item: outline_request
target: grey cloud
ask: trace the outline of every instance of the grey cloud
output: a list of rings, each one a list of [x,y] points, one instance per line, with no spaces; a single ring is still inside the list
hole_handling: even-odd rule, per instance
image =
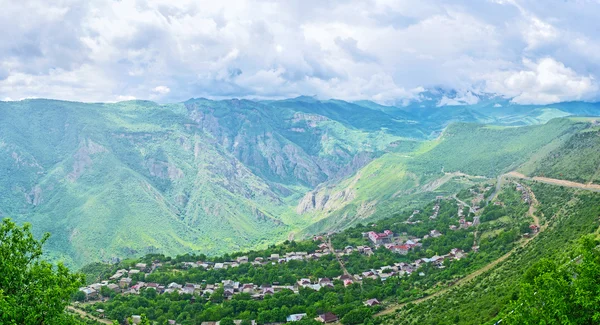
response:
[[[358,47],[358,43],[356,39],[350,38],[346,38],[336,37],[335,40],[335,44],[345,51],[349,55],[356,61],[373,62],[377,60],[375,56],[370,54],[363,50]]]

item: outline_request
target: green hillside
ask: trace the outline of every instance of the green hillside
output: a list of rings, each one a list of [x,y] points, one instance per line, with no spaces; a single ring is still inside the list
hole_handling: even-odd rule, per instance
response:
[[[575,256],[580,236],[593,233],[597,238],[599,224],[598,220],[600,196],[596,193],[580,192],[550,185],[532,184],[532,188],[540,203],[539,216],[548,223],[548,228],[523,248],[517,250],[504,262],[471,281],[434,298],[418,304],[409,304],[393,315],[386,316],[385,324],[493,324],[500,319],[505,318],[516,306],[510,302],[519,299],[521,282],[532,267],[543,258],[553,260],[561,265],[569,262]]]
[[[297,212],[312,216],[319,221],[305,230],[308,234],[331,229],[339,229],[366,218],[375,219],[383,217],[398,210],[409,210],[439,195],[450,195],[478,183],[516,169],[548,146],[552,142],[563,137],[569,137],[590,126],[588,122],[581,122],[565,119],[555,119],[546,124],[523,127],[511,127],[491,126],[469,123],[452,123],[437,139],[421,143],[417,148],[406,151],[398,150],[387,153],[356,172],[353,176],[339,183],[328,184],[308,193],[298,205]]]
[[[95,260],[107,261],[150,253],[179,254],[194,251],[213,254],[242,249],[259,248],[294,237],[343,228],[365,219],[378,219],[403,210],[411,209],[439,195],[449,195],[516,168],[536,155],[541,159],[558,147],[557,140],[565,141],[588,126],[591,121],[556,119],[540,125],[550,117],[565,115],[544,109],[541,119],[539,107],[515,109],[510,113],[511,119],[520,117],[532,126],[508,128],[513,122],[482,106],[431,107],[418,111],[414,108],[383,107],[369,102],[352,103],[335,100],[320,101],[309,96],[277,101],[224,100],[192,99],[182,103],[162,105],[146,101],[89,104],[48,100],[30,100],[0,103],[0,215],[36,225],[35,231],[53,233],[47,247],[49,257],[77,266]],[[497,124],[489,126],[473,123],[486,121]],[[556,109],[572,114],[568,109],[559,105]],[[530,163],[534,169],[546,166]],[[593,148],[582,154],[591,155]]]

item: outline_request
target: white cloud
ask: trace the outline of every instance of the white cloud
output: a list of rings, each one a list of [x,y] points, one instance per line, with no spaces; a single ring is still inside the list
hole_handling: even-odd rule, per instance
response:
[[[117,97],[116,95],[116,100],[119,101],[125,101],[136,100],[136,98],[135,96],[127,95],[118,95]]]
[[[463,92],[465,93],[460,93],[453,97],[449,97],[444,95],[437,105],[438,107],[443,106],[469,105],[475,104],[479,102],[479,97],[478,97],[470,91]]]
[[[589,100],[594,99],[599,89],[597,82],[592,76],[579,75],[574,71],[563,64],[551,58],[544,58],[536,62],[529,60],[523,62],[525,69],[517,71],[507,71],[488,76],[487,90],[496,93],[509,97],[513,97],[512,102],[520,104],[545,104],[563,101],[584,100]]]
[[[595,78],[600,74],[600,42],[595,21],[600,14],[600,6],[592,1],[526,0],[469,1],[465,0],[392,0],[340,1],[295,0],[283,1],[236,0],[211,1],[129,0],[52,1],[7,1],[0,13],[0,28],[12,31],[0,35],[0,98],[46,97],[85,101],[109,101],[124,96],[165,101],[179,101],[194,97],[213,97],[278,98],[305,94],[346,99],[369,99],[387,103],[396,103],[417,98],[421,89],[435,87],[463,90],[464,97],[443,99],[445,105],[474,102],[476,91],[495,89],[502,95],[514,95],[516,102],[545,102],[553,100],[598,98]],[[542,64],[546,58],[557,64]],[[546,83],[557,84],[562,87],[551,87]]]
[[[169,93],[171,91],[169,87],[165,86],[158,86],[152,89],[153,94],[154,93],[160,95],[165,95]]]

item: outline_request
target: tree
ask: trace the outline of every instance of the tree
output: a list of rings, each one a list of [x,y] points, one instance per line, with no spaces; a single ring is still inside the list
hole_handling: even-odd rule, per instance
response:
[[[78,292],[78,287],[84,283],[84,276],[79,274],[73,274],[61,263],[55,266],[41,259],[43,246],[50,234],[44,234],[40,240],[36,240],[31,232],[31,225],[27,223],[20,227],[9,219],[4,219],[0,225],[0,284],[0,323],[5,324],[69,324],[73,322],[72,317],[68,317],[64,311],[74,293]]]
[[[234,320],[228,317],[225,317],[227,318],[223,318],[220,322],[220,325],[235,325],[234,321],[232,321]]]
[[[363,308],[357,308],[350,311],[341,319],[342,324],[347,325],[361,324],[365,322],[371,315],[371,310],[367,308],[361,307]]]
[[[554,260],[542,259],[529,269],[524,276],[518,300],[510,304],[511,311],[506,315],[505,320],[507,324],[531,324],[535,323],[554,324],[591,324],[600,322],[600,307],[597,302],[600,285],[600,252],[597,248],[598,242],[593,235],[588,235],[581,238],[577,257],[569,262],[559,266]]]

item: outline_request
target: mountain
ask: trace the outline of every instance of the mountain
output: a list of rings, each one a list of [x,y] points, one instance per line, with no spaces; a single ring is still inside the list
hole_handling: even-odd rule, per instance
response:
[[[199,251],[210,254],[266,246],[292,237],[343,228],[367,218],[376,219],[429,200],[438,193],[451,193],[515,168],[537,153],[543,157],[591,123],[572,119],[550,119],[572,115],[592,115],[599,111],[596,104],[568,103],[536,107],[510,105],[510,110],[496,110],[484,104],[443,106],[435,98],[421,106],[390,107],[364,101],[355,103],[300,97],[278,101],[221,100],[193,99],[180,103],[162,105],[147,101],[132,101],[116,103],[80,103],[38,99],[0,103],[0,216],[35,224],[34,230],[52,233],[48,246],[48,256],[76,266],[95,260],[109,260],[158,252],[171,255]],[[535,168],[553,169],[549,161]]]

